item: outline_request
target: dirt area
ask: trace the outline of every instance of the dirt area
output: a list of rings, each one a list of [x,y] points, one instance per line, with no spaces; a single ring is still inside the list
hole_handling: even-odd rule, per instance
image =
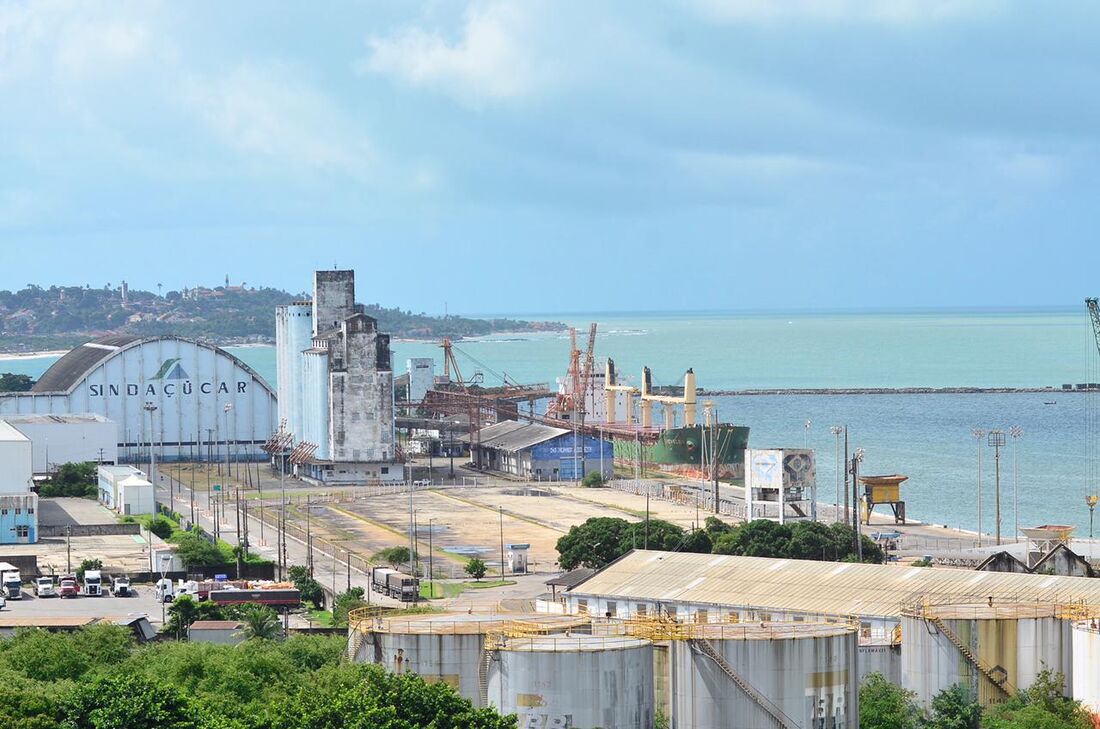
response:
[[[79,498],[44,498],[39,500],[39,526],[67,526],[117,523],[117,515],[96,501]]]
[[[71,550],[67,549],[66,538],[46,538],[33,545],[0,545],[0,560],[6,555],[37,554],[39,570],[46,574],[64,574],[70,565],[74,571],[83,559],[100,559],[107,570],[117,569],[134,572],[149,571],[148,543],[145,534],[84,537],[72,537]],[[160,540],[153,536],[154,544],[161,544]]]

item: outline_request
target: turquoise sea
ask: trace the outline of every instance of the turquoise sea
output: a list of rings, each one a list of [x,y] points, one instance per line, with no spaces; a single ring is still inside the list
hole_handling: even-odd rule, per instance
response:
[[[529,314],[522,318],[562,321],[579,328],[583,348],[589,322],[598,321],[597,361],[613,356],[620,374],[638,379],[643,365],[651,366],[656,384],[678,384],[689,366],[705,389],[892,387],[1042,387],[1089,381],[1089,357],[1097,359],[1084,306],[1078,309],[1030,311],[733,314],[729,313]],[[862,473],[905,473],[911,478],[903,488],[911,517],[970,530],[977,527],[977,445],[971,430],[1021,426],[1024,435],[1002,451],[1002,533],[1012,534],[1014,455],[1018,465],[1020,525],[1077,523],[1079,536],[1087,536],[1088,513],[1083,496],[1100,488],[1088,479],[1100,471],[1086,456],[1089,414],[1100,408],[1096,394],[1060,393],[722,396],[714,398],[722,420],[750,426],[753,447],[812,446],[818,451],[819,499],[831,501],[835,492],[835,441],[829,425],[847,424],[851,446],[866,450]],[[563,332],[490,336],[458,342],[459,361],[466,378],[481,371],[486,385],[499,384],[500,374],[521,382],[552,382],[568,365],[569,339]],[[993,450],[982,443],[984,526],[991,533],[994,504]],[[275,357],[272,348],[251,347],[231,350],[275,383]],[[436,343],[394,341],[395,370],[402,373],[406,357],[441,356]],[[0,370],[41,374],[54,358],[0,362]]]

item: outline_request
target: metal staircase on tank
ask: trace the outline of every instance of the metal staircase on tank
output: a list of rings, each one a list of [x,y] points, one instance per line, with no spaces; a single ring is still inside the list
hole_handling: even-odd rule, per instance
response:
[[[713,661],[734,684],[738,686],[749,698],[763,709],[775,722],[780,729],[801,729],[798,725],[776,705],[768,699],[730,666],[707,638],[694,638],[689,641],[692,649]]]
[[[1007,676],[999,678],[989,666],[977,656],[973,652],[965,642],[938,617],[930,612],[925,611],[924,615],[925,619],[936,627],[959,651],[973,666],[1007,697],[1010,697],[1016,693],[1015,687],[1007,681]]]

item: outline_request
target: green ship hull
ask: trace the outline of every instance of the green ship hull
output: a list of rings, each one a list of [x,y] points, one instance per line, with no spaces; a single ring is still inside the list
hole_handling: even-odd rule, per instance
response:
[[[656,444],[641,446],[645,470],[655,469],[686,476],[701,478],[712,475],[710,449],[712,432],[704,426],[674,428],[663,431]],[[720,477],[738,479],[744,477],[744,455],[749,439],[749,427],[720,423],[716,428],[716,434]],[[634,464],[638,459],[638,444],[632,441],[615,439],[614,444],[615,460],[625,466]],[[705,439],[706,445],[706,463],[703,462],[703,445]]]

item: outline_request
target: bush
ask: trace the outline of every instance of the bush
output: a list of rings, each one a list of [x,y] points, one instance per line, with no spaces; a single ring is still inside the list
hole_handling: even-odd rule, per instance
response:
[[[102,561],[98,559],[85,559],[79,565],[76,572],[76,576],[79,581],[83,581],[85,572],[89,570],[102,570],[103,566]]]
[[[221,551],[199,534],[194,532],[182,532],[176,534],[172,539],[177,545],[177,553],[185,567],[219,565],[224,563],[224,557]]]
[[[588,472],[582,480],[582,486],[590,488],[595,488],[602,487],[605,482],[601,473],[597,472]]]
[[[410,549],[405,546],[396,546],[384,549],[372,555],[371,561],[386,564],[393,568],[398,568],[409,565],[412,560],[410,554]]]
[[[175,528],[172,522],[162,516],[156,516],[150,520],[148,525],[149,531],[162,540],[166,540],[170,539],[174,532]]]
[[[68,463],[61,465],[51,478],[39,487],[39,496],[47,498],[69,497],[90,498],[96,498],[98,494],[96,464],[89,462],[85,463]]]
[[[332,623],[334,627],[342,627],[348,625],[348,616],[351,611],[367,605],[364,599],[365,594],[363,588],[356,587],[340,594],[333,600],[333,610]]]

